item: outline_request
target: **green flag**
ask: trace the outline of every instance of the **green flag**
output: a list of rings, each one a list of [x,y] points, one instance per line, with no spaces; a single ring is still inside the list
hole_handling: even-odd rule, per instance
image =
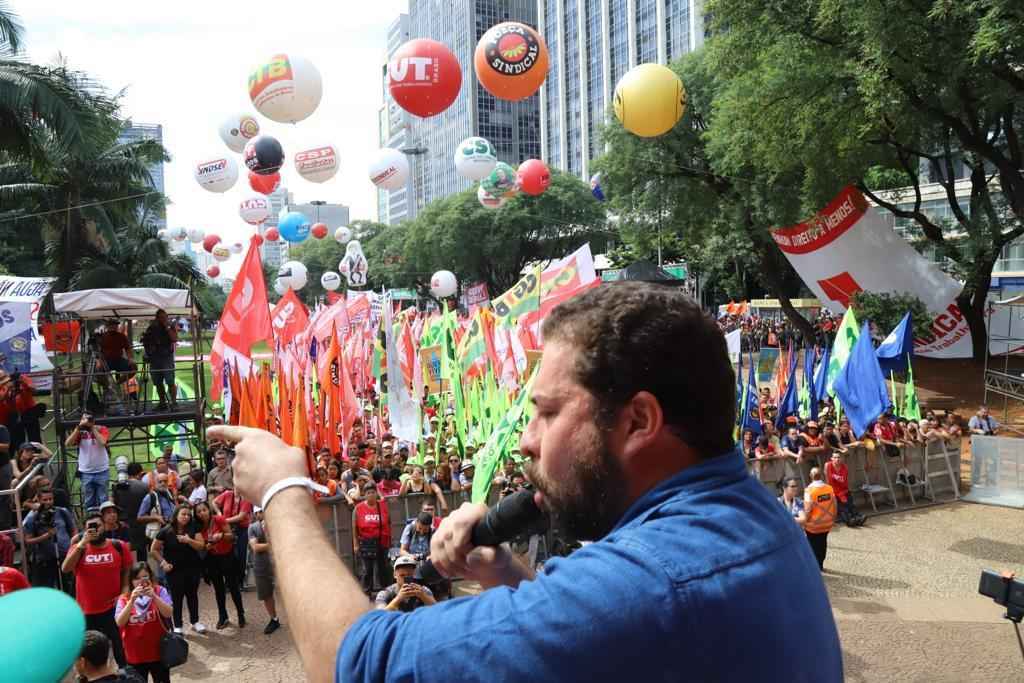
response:
[[[443,317],[444,327],[441,377],[448,380],[454,406],[455,429],[459,445],[460,458],[464,453],[464,446],[466,442],[467,432],[466,410],[465,406],[462,383],[462,375],[456,358],[455,339],[454,331],[456,323],[454,313],[450,313],[447,308],[447,304],[444,304]]]
[[[828,393],[834,397],[833,384],[846,363],[859,335],[859,328],[852,308],[847,308],[846,312],[838,329],[829,360],[826,388]]]
[[[483,446],[479,449],[474,458],[476,472],[474,476],[471,499],[473,503],[485,503],[496,472],[499,465],[513,445],[513,437],[519,422],[523,418],[537,373],[538,363],[526,385],[522,390],[510,409],[502,418]]]
[[[901,417],[901,405],[897,399],[897,387],[894,374],[891,370],[890,373],[891,402],[892,404],[894,413],[897,417]]]
[[[911,364],[908,357],[908,377],[904,392],[904,397],[902,413],[902,417],[911,420],[919,421],[922,417],[914,383]]]

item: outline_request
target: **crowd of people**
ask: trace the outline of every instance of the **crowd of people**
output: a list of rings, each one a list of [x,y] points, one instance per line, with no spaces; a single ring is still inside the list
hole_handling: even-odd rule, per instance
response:
[[[830,347],[834,341],[836,331],[841,323],[841,318],[822,307],[809,321],[814,331],[814,338],[806,339],[803,331],[784,317],[771,317],[756,315],[723,315],[718,318],[719,328],[724,332],[731,332],[737,329],[741,330],[741,347],[743,352],[751,351],[756,352],[764,347],[788,348],[792,344],[794,348],[802,348],[806,346]]]
[[[107,642],[118,668],[144,680],[167,681],[171,672],[160,663],[160,640],[165,632],[205,634],[210,630],[200,619],[199,588],[204,580],[213,587],[218,617],[216,631],[233,625],[227,602],[230,595],[236,628],[247,627],[243,590],[254,589],[270,618],[263,630],[268,636],[280,628],[274,595],[275,581],[270,555],[271,534],[259,509],[235,491],[231,462],[235,454],[227,444],[211,441],[202,462],[176,454],[173,442],[166,444],[149,469],[133,461],[115,482],[110,477],[109,431],[86,412],[65,443],[76,451],[84,516],[80,527],[65,493],[57,491],[48,477],[38,474],[27,489],[23,512],[29,577],[7,565],[0,574],[0,594],[30,585],[60,589],[75,597],[86,616],[87,627]],[[425,405],[427,416],[423,438],[417,443],[404,443],[388,434],[386,418],[375,417],[371,406],[355,424],[344,452],[332,454],[327,448],[313,454],[317,480],[329,490],[329,495],[314,494],[319,505],[344,505],[351,509],[353,557],[365,592],[381,609],[409,611],[451,596],[451,582],[435,576],[431,584],[418,576],[418,566],[429,557],[431,536],[449,510],[448,493],[470,490],[473,485],[475,444],[467,443],[459,454],[451,413],[439,416],[437,407]],[[387,498],[416,495],[418,514],[404,522],[402,536],[393,539]],[[11,461],[13,478],[25,476],[33,464],[53,455],[43,444],[26,442]],[[524,485],[525,478],[515,457],[505,460],[492,482],[504,497]],[[11,552],[1,565],[13,564]],[[423,454],[414,463],[409,452]]]

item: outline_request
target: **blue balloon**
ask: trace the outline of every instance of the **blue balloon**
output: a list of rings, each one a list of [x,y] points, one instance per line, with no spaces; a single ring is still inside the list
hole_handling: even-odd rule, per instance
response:
[[[281,237],[288,242],[295,243],[301,242],[309,237],[311,226],[311,221],[302,212],[292,211],[285,214],[279,221],[278,228]]]
[[[85,632],[85,617],[75,600],[58,591],[47,588],[31,588],[10,593],[0,598],[0,630],[4,637],[4,644],[0,651],[0,669],[3,680],[24,682],[61,680],[80,654]]]

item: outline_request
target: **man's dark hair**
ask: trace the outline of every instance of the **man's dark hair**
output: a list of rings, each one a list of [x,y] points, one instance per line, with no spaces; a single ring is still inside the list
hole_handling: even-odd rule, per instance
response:
[[[421,512],[417,517],[416,520],[418,523],[426,526],[431,527],[433,523],[433,518],[430,514],[425,512]]]
[[[92,630],[85,631],[80,657],[85,658],[90,665],[97,668],[106,665],[108,661],[110,650],[110,641],[108,637],[100,631]]]
[[[598,405],[598,421],[604,426],[610,425],[621,407],[641,390],[655,395],[663,411],[665,423],[678,437],[705,458],[718,455],[732,448],[735,417],[735,377],[722,333],[715,322],[692,299],[662,285],[638,282],[623,282],[598,286],[556,307],[543,323],[543,339],[570,343],[576,350],[575,372],[577,381],[592,394]]]
[[[38,496],[45,495],[54,495],[54,491],[52,487],[46,487],[40,489],[36,492]]]
[[[135,477],[140,474],[144,471],[142,465],[136,462],[133,462],[128,465],[126,472],[129,477]]]

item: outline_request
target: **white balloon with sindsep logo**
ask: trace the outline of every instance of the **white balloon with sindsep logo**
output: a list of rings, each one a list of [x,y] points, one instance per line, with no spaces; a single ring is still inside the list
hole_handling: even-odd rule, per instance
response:
[[[371,182],[379,188],[389,190],[397,190],[404,186],[409,176],[409,163],[407,157],[401,151],[391,148],[381,148],[376,157],[369,165],[369,175]]]
[[[332,144],[324,144],[305,148],[296,153],[294,157],[294,166],[297,173],[306,180],[316,183],[322,183],[328,181],[337,174],[339,167],[338,151]]]
[[[226,155],[219,157],[215,157],[195,164],[193,168],[195,178],[199,185],[208,191],[218,193],[225,192],[233,187],[238,178],[238,166],[234,159]]]
[[[271,209],[270,201],[266,196],[256,193],[251,193],[241,200],[239,207],[239,215],[245,222],[251,225],[260,225],[269,217]]]

